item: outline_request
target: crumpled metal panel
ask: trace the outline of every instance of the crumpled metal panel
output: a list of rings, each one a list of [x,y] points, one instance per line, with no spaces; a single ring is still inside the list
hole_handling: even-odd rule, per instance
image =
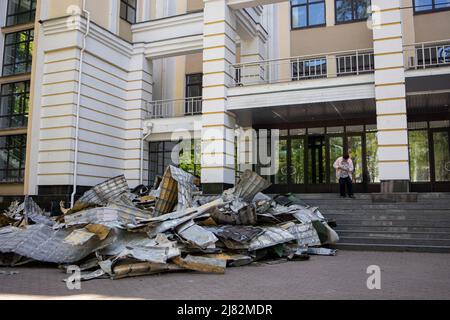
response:
[[[147,222],[150,221],[154,222],[158,221],[162,221],[162,223],[156,223],[148,232],[149,237],[151,238],[159,234],[175,228],[180,225],[186,222],[194,219],[204,215],[219,206],[224,205],[223,199],[219,198],[219,199],[199,207],[189,209],[167,214],[159,217],[152,218],[147,220]]]
[[[318,210],[318,208],[312,207],[307,208],[299,206],[292,206],[289,208],[297,210],[291,214],[298,220],[303,223],[307,223],[313,221],[322,221],[325,219],[324,218]]]
[[[162,181],[160,187],[159,195],[155,205],[155,215],[162,215],[171,212],[174,208],[177,210],[181,210],[193,207],[193,193],[198,190],[194,183],[195,177],[179,168],[170,165],[166,170]]]
[[[253,204],[245,206],[236,213],[228,206],[222,207],[215,210],[211,213],[211,217],[219,224],[238,225],[255,225],[257,222],[257,216],[256,209]]]
[[[24,208],[23,213],[26,218],[38,224],[44,224],[49,226],[53,226],[56,222],[50,218],[44,215],[44,211],[38,206],[30,196],[26,196],[25,199],[24,204]]]
[[[268,188],[272,184],[260,176],[256,173],[250,170],[246,170],[242,175],[236,185],[232,190],[233,195],[237,197],[242,199],[247,202],[251,202],[255,196],[257,194]]]
[[[156,247],[158,246],[151,247],[138,246],[126,249],[116,258],[120,259],[128,257],[141,261],[146,262],[161,263],[162,264],[166,263],[168,259],[180,255],[180,252],[176,255],[169,257],[169,248],[165,247]]]
[[[313,226],[311,222],[302,224],[294,223],[290,222],[279,227],[283,228],[293,235],[296,239],[299,246],[320,246],[321,244],[318,234],[316,230]]]
[[[87,191],[84,195],[75,202],[74,206],[71,210],[71,212],[76,212],[90,207],[97,206],[105,206],[111,201],[118,198],[122,195],[128,192],[129,188],[127,181],[124,175],[120,175],[122,176],[115,177],[97,185],[91,189]]]
[[[177,228],[177,232],[180,237],[192,244],[200,248],[205,249],[215,247],[215,243],[219,240],[214,234],[214,233],[196,224],[192,220],[182,225]]]
[[[217,226],[207,227],[207,230],[211,231],[220,238],[223,239],[231,240],[235,241],[239,243],[247,243],[264,232],[262,228],[257,227],[245,226],[237,226],[226,225],[222,226]]]
[[[261,235],[257,236],[248,243],[239,243],[235,241],[225,239],[221,239],[227,248],[235,250],[243,250],[254,251],[266,248],[275,246],[279,244],[286,243],[295,240],[295,237],[290,233],[282,228],[278,227],[261,227],[264,231]]]
[[[91,253],[108,245],[114,241],[114,235],[112,232],[105,241],[100,241],[98,238],[94,237],[81,246],[75,246],[64,242],[64,239],[71,234],[73,230],[68,229],[54,230],[49,226],[40,224],[41,225],[30,225],[25,228],[7,227],[0,229],[0,252],[7,253],[13,253],[39,261],[53,263],[74,263],[80,261]]]

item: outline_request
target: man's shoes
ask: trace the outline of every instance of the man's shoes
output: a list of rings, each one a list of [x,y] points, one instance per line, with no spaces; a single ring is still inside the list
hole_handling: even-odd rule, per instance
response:
[[[355,196],[354,195],[350,195],[349,198],[354,199],[355,199]]]

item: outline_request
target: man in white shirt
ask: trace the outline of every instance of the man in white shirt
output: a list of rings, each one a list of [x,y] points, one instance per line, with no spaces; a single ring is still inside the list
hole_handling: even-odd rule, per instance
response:
[[[347,192],[350,198],[354,198],[352,180],[352,176],[354,169],[353,162],[348,154],[344,155],[344,156],[337,159],[334,164],[334,168],[336,169],[336,175],[339,180],[340,188],[340,194],[342,198],[346,198],[346,189],[347,187]]]

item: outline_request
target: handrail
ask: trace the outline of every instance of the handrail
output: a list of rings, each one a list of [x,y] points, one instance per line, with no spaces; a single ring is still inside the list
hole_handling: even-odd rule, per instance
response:
[[[300,56],[257,61],[253,62],[241,63],[230,66],[230,70],[234,77],[234,85],[239,86],[296,81],[323,78],[339,77],[350,75],[361,75],[359,74],[374,72],[374,55],[372,49],[360,49],[362,50],[341,51],[337,51],[325,54],[309,55]]]
[[[179,99],[175,99],[157,100],[147,102],[147,108],[148,118],[156,119],[159,118],[167,118],[176,117],[176,108],[185,111],[179,116],[197,115],[202,113],[202,102],[203,98],[200,96],[196,97],[191,97]]]
[[[423,45],[431,44],[448,43],[450,43],[450,39],[445,39],[447,40],[440,40],[432,41],[420,42],[414,43],[403,45],[403,47],[419,46],[420,45],[425,44]]]
[[[289,60],[315,58],[333,55],[339,55],[348,53],[363,52],[361,53],[368,52],[373,52],[373,48],[367,48],[365,49],[360,49],[341,51],[322,53],[308,55],[296,56],[282,58],[263,60],[258,60],[247,62],[233,64],[233,66],[238,66],[252,64],[259,64],[271,62],[275,62]]]

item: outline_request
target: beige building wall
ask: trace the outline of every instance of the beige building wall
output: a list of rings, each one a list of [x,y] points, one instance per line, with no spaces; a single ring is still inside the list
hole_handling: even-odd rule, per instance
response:
[[[189,12],[203,10],[204,6],[204,4],[203,0],[187,0],[187,11]]]
[[[194,54],[188,55],[186,57],[186,62],[185,71],[186,75],[189,74],[203,73],[203,58],[202,53],[196,53],[198,54]]]
[[[330,52],[347,51],[359,49],[368,49],[373,47],[372,30],[368,28],[366,22],[357,22],[353,23],[350,23],[324,27],[310,28],[291,31],[291,55],[294,56],[310,55]]]
[[[47,0],[47,5],[48,17],[46,18],[50,19],[69,15],[72,12],[68,9],[72,6],[78,6],[80,9],[82,5],[82,0]]]
[[[132,42],[132,35],[131,24],[127,22],[127,21],[120,18],[119,19],[119,37],[129,42]]]

